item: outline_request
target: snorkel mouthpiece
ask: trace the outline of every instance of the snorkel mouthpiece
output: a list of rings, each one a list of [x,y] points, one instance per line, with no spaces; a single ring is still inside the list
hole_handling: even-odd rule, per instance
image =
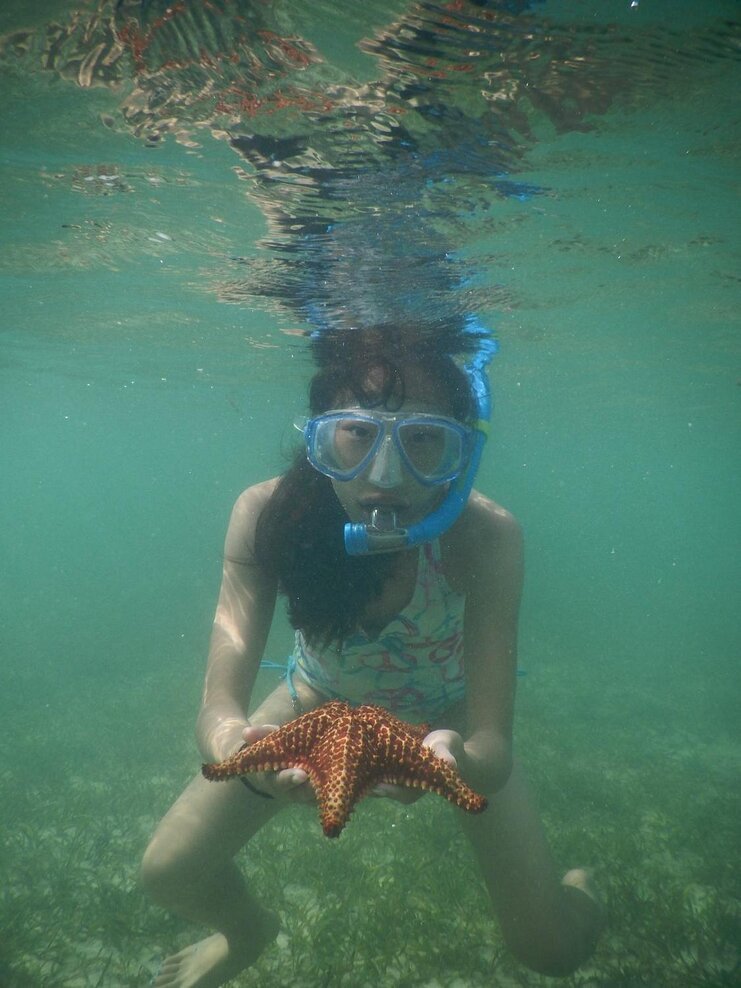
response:
[[[393,532],[397,530],[397,524],[396,511],[393,509],[378,507],[372,510],[371,517],[371,527],[379,532]]]
[[[397,526],[396,511],[380,507],[372,510],[370,524],[348,522],[344,528],[345,549],[349,555],[362,555],[394,551],[434,540],[453,525],[465,507],[473,485],[486,439],[491,411],[491,396],[486,369],[497,349],[495,341],[489,336],[475,317],[466,319],[466,331],[479,337],[479,349],[472,359],[464,365],[464,371],[468,377],[478,419],[473,430],[473,439],[465,468],[450,484],[447,495],[437,509],[426,517],[406,528]]]
[[[396,510],[385,508],[376,508],[372,510],[370,524],[360,523],[346,523],[344,530],[345,549],[349,555],[363,555],[371,553],[394,551],[403,548],[408,544],[407,537],[408,530],[397,526]]]

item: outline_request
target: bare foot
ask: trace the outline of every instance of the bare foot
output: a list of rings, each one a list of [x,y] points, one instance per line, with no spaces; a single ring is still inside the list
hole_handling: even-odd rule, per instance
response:
[[[237,945],[231,944],[222,934],[218,933],[188,947],[166,959],[151,984],[157,988],[219,988],[255,961],[272,937],[268,937],[256,944],[253,938],[247,943]],[[273,935],[277,934],[277,922]]]
[[[604,909],[602,902],[596,890],[593,882],[591,873],[587,870],[582,868],[575,868],[567,872],[562,879],[562,885],[578,888],[593,900],[600,908]]]
[[[584,933],[591,942],[593,947],[607,922],[607,910],[595,888],[590,871],[580,868],[576,868],[567,872],[562,879],[562,884],[565,888],[577,890],[584,896],[572,896],[571,904],[578,909],[583,919]]]

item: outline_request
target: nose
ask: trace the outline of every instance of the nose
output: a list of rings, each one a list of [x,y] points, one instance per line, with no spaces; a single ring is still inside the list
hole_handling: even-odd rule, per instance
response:
[[[381,488],[392,488],[402,485],[402,466],[399,453],[390,434],[386,434],[373,460],[368,479],[374,485]]]

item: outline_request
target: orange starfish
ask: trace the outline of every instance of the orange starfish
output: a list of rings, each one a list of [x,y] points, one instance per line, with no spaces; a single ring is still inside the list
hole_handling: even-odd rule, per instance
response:
[[[243,745],[235,754],[218,764],[202,765],[203,775],[210,780],[223,780],[252,772],[277,771],[297,766],[305,771],[316,793],[323,832],[330,837],[339,836],[356,803],[378,783],[388,783],[432,791],[470,812],[483,812],[488,801],[468,787],[453,768],[421,743],[430,726],[407,724],[379,706],[363,705],[353,709],[347,702],[334,700],[304,714],[251,745]]]

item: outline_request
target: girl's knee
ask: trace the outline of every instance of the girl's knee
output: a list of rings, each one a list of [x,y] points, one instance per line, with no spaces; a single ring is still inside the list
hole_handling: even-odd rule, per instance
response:
[[[139,868],[139,882],[141,886],[154,899],[158,890],[167,884],[168,879],[173,874],[175,861],[160,853],[159,843],[156,838],[151,841],[144,854]]]
[[[168,902],[171,896],[189,882],[189,877],[194,874],[197,864],[182,846],[163,840],[155,835],[144,853],[140,867],[139,876],[140,884],[153,900]]]
[[[250,836],[243,824],[247,818],[244,806],[239,800],[243,787],[209,783],[199,775],[194,779],[160,822],[144,854],[140,867],[140,885],[156,900],[169,899],[181,889],[200,882],[203,875],[217,871],[230,861],[238,849]]]

